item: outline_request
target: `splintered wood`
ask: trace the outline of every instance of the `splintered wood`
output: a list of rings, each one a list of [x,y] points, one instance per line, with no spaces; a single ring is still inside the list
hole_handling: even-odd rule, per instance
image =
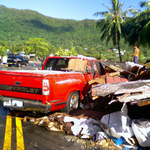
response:
[[[109,67],[113,70],[117,72],[117,71],[121,72],[124,71],[121,67],[117,67],[113,65],[109,65]]]
[[[99,78],[95,78],[92,80],[91,80],[87,83],[90,83],[88,84],[94,86],[95,83],[95,85],[100,84],[105,84],[106,82],[106,75],[104,75]]]
[[[138,103],[139,106],[148,105],[150,100],[150,80],[137,80],[139,81],[134,81],[124,82],[109,84],[98,85],[98,86],[92,88],[91,92],[93,97],[96,96],[100,96],[104,97],[109,95],[112,94],[115,96],[114,100],[116,100],[120,102],[133,102]]]

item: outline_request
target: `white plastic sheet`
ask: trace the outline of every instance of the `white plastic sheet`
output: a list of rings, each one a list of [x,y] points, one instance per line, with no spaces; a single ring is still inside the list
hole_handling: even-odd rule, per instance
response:
[[[104,129],[110,137],[111,136],[112,136],[116,138],[120,139],[121,136],[125,138],[127,142],[129,142],[128,139],[132,137],[134,134],[131,127],[132,120],[127,116],[127,118],[125,122],[126,122],[126,125],[123,125],[122,122],[122,112],[120,111],[119,111],[103,116],[101,120],[100,121],[101,123],[105,125],[106,129]],[[131,144],[130,142],[129,144]]]
[[[132,122],[132,128],[136,138],[140,146],[145,147],[150,147],[150,118],[149,120],[147,119],[137,119],[139,120],[134,119]]]
[[[89,119],[81,118],[77,119],[79,118],[68,117],[70,116],[65,116],[64,118],[64,122],[73,122],[74,124],[71,128],[72,131],[75,136],[79,135],[80,133],[82,136],[82,138],[87,138],[88,136],[92,136],[96,134],[97,132],[102,131],[102,130],[97,121],[91,118]]]

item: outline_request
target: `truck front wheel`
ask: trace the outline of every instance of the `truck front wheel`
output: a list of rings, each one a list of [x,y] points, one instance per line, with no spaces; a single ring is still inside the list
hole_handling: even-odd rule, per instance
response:
[[[70,113],[68,112],[72,109],[77,109],[79,106],[79,92],[76,91],[71,93],[70,94],[67,101],[66,106],[61,110],[64,112]]]

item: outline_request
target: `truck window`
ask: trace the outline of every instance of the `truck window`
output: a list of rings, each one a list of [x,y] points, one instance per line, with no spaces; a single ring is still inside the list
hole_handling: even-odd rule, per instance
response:
[[[44,69],[45,70],[63,70],[64,68],[68,68],[68,66],[69,58],[49,58],[46,63]]]

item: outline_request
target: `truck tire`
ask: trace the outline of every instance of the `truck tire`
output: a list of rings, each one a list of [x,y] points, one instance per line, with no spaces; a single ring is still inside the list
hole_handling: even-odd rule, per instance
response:
[[[68,98],[67,101],[66,106],[61,110],[64,112],[70,113],[68,112],[72,109],[77,109],[79,106],[79,92],[75,91],[75,92],[70,93]]]

